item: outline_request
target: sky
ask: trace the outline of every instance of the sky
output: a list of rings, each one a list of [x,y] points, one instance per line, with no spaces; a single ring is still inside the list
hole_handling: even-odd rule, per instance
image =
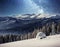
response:
[[[60,14],[60,0],[34,0],[34,2],[44,10],[44,13],[55,14]]]
[[[28,14],[37,13],[35,14],[40,13],[46,13],[53,14],[53,13],[57,14],[58,13],[59,15],[60,11],[60,0],[0,0],[0,17],[1,15],[4,16],[10,15],[21,14]]]

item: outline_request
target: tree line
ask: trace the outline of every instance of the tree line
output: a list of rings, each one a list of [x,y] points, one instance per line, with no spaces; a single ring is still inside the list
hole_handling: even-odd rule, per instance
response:
[[[3,43],[12,42],[16,41],[29,39],[34,38],[35,38],[38,32],[42,32],[46,34],[46,36],[58,34],[60,34],[60,22],[56,24],[57,23],[52,22],[50,23],[46,23],[48,24],[41,26],[43,27],[40,27],[36,28],[38,29],[34,28],[34,31],[22,34],[19,34],[15,35],[17,34],[12,34],[0,35],[0,44]]]

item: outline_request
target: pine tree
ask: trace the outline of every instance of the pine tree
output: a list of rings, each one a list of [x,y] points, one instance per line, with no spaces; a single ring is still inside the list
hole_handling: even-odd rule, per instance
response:
[[[55,28],[55,24],[56,23],[52,22],[52,28],[51,26],[52,30],[51,35],[55,35],[56,33],[54,32],[56,32]]]
[[[57,34],[59,34],[60,32],[60,23],[58,23],[57,28]]]

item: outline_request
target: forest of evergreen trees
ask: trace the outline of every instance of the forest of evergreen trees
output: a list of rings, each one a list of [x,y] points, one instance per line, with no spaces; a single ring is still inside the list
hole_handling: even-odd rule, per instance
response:
[[[19,35],[12,34],[0,35],[0,44],[3,43],[11,42],[16,41],[28,39],[35,38],[38,32],[42,32],[46,34],[46,36],[58,34],[60,34],[60,22],[58,23],[50,22],[52,23],[47,23],[47,24],[41,27],[36,28],[38,29],[34,28],[34,31],[23,34],[19,34],[21,35],[17,34]]]

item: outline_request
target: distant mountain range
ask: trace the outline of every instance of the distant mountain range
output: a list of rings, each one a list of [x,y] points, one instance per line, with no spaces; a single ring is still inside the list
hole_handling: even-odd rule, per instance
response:
[[[24,25],[27,24],[36,22],[40,21],[45,22],[49,20],[49,19],[54,19],[55,20],[60,18],[60,16],[58,15],[52,16],[48,15],[44,15],[43,13],[43,15],[39,14],[35,15],[36,14],[26,14],[22,15],[18,15],[13,17],[0,17],[0,31],[2,29],[6,29],[13,28],[19,26],[19,27]],[[52,21],[53,21],[54,20],[52,20]],[[42,22],[42,24],[43,24],[43,23]]]
[[[34,27],[38,27],[36,28],[41,27],[44,25],[48,23],[55,22],[56,23],[60,22],[60,15],[56,15],[52,16],[43,14],[23,14],[25,15],[20,15],[9,17],[0,17],[0,32],[3,31],[20,31],[18,32],[22,31],[27,30],[25,31],[30,30],[31,27],[32,29],[32,31]]]

